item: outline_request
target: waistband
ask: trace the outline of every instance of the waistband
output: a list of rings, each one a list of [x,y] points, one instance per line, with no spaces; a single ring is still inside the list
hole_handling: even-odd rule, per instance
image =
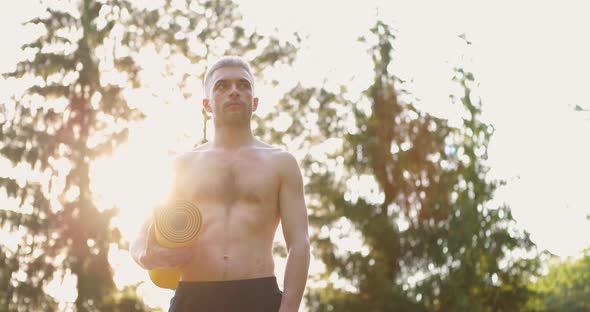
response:
[[[277,281],[275,276],[266,277],[250,279],[219,281],[180,281],[176,289],[176,294],[185,294],[187,293],[205,295],[223,294],[227,295],[236,294],[234,295],[243,294],[262,293],[279,291]]]

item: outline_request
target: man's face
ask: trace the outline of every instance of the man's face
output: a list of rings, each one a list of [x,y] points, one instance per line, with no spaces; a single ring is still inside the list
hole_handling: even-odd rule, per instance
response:
[[[209,97],[203,100],[203,105],[206,111],[212,113],[214,120],[230,124],[245,123],[249,123],[253,111],[255,111],[258,105],[258,98],[253,97],[253,92],[251,79],[246,70],[240,67],[224,67],[220,68],[213,73],[210,84],[205,87],[209,89]]]

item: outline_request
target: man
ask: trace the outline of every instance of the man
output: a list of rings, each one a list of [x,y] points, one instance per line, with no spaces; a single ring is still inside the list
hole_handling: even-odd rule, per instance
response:
[[[131,249],[134,260],[146,270],[181,266],[182,276],[168,311],[220,311],[293,312],[298,311],[306,283],[310,258],[307,215],[300,169],[294,157],[289,153],[264,143],[254,137],[251,128],[251,115],[258,107],[259,99],[254,96],[255,82],[248,63],[234,57],[224,57],[210,67],[204,81],[205,98],[202,103],[205,110],[212,115],[215,129],[213,140],[176,159],[172,198],[190,200],[200,208],[203,219],[203,228],[196,243],[189,247],[169,249],[155,243],[152,219],[146,222]],[[280,220],[288,252],[284,278],[284,293],[279,290],[275,277],[272,251],[274,236]]]

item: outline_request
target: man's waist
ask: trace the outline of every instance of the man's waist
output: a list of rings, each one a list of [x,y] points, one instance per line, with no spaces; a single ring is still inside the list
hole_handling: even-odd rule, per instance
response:
[[[227,294],[242,294],[251,292],[255,293],[264,292],[275,292],[279,290],[276,277],[273,275],[253,278],[222,280],[181,280],[176,290],[177,293],[187,293],[204,295]]]

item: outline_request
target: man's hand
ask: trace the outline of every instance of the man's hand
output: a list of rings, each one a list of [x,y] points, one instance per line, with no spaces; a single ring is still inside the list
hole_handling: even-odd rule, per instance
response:
[[[147,247],[144,254],[140,257],[140,261],[146,269],[152,269],[173,268],[184,265],[190,261],[193,255],[194,249],[192,246],[173,248],[164,247],[158,244],[155,237],[154,228],[153,223],[148,229],[148,236]]]

